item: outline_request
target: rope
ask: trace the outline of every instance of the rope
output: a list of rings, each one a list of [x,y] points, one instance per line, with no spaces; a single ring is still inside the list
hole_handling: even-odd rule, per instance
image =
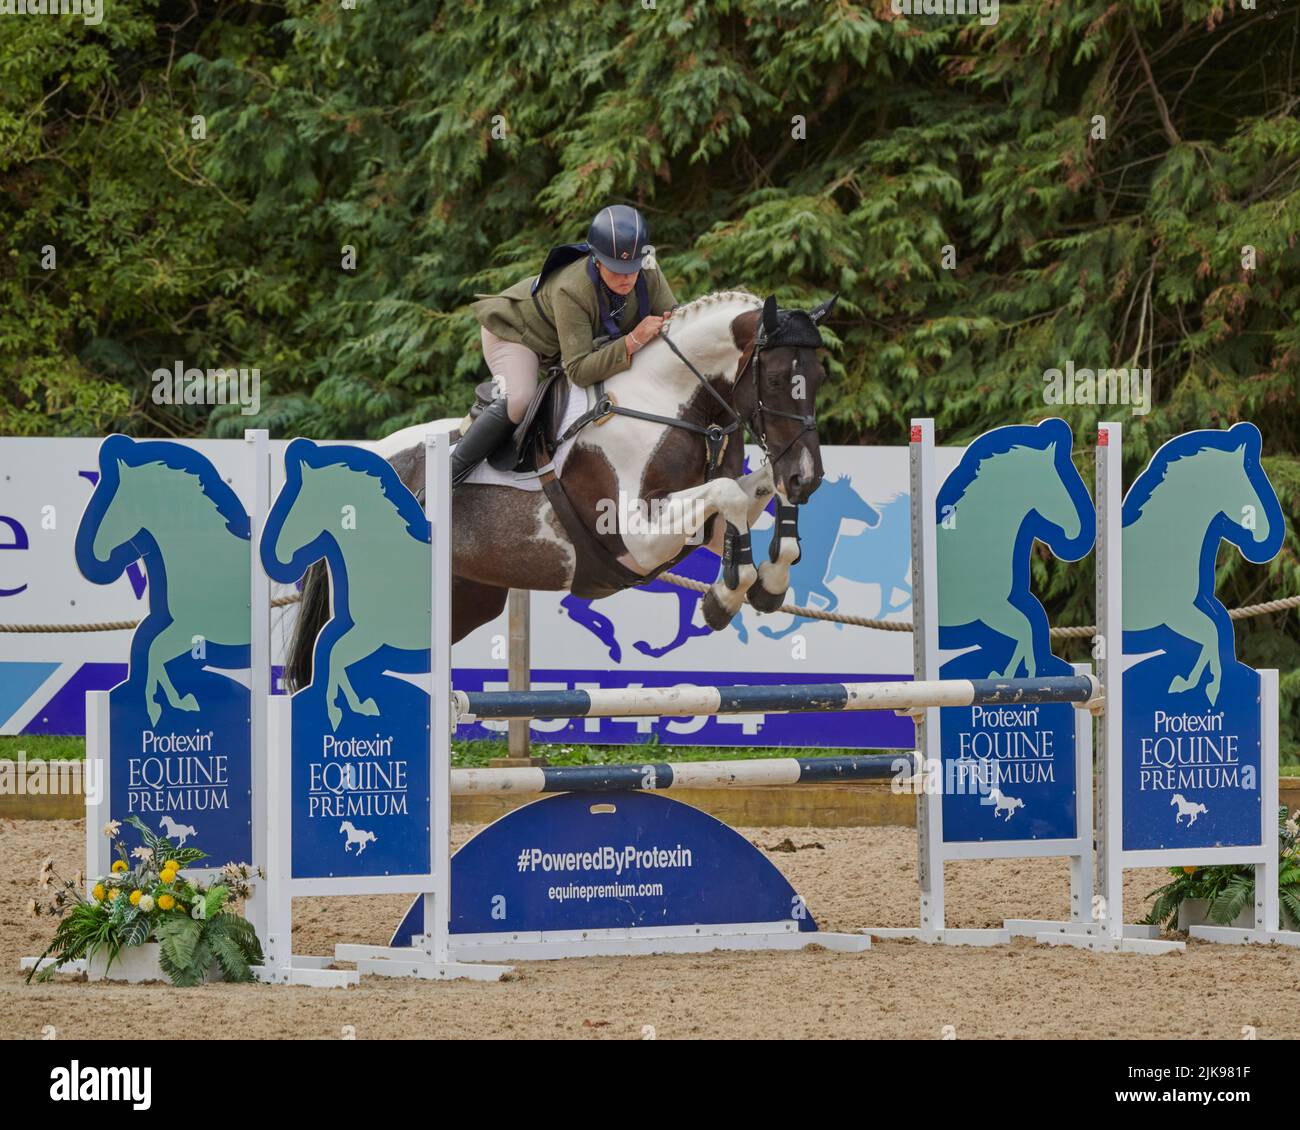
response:
[[[841,623],[877,630],[911,632],[912,621],[889,621],[823,611],[803,606],[784,604],[776,611],[806,618]],[[1237,620],[1289,610],[1300,606],[1300,595],[1229,610],[1230,619]],[[1096,626],[1064,626],[1051,628],[1051,635],[1056,638],[1091,638],[1097,634]],[[703,593],[710,589],[712,585],[665,571],[658,578],[680,587]]]
[[[805,606],[784,604],[775,611],[803,618],[839,623],[880,631],[912,632],[912,621],[891,621],[824,611]],[[0,625],[0,634],[27,633],[41,634],[102,632],[135,629],[141,621],[114,621],[84,624],[68,624]],[[1286,611],[1300,607],[1300,595],[1246,606],[1228,611],[1230,619],[1237,620]],[[1060,626],[1049,629],[1053,638],[1092,638],[1096,633],[1096,626]],[[677,586],[702,593],[709,591],[712,585],[665,571],[658,578]],[[271,607],[281,607],[298,602],[301,595],[294,594],[272,599]]]
[[[810,607],[785,604],[775,611],[805,618],[822,620],[883,631],[909,632],[913,629],[910,621],[890,621],[819,610]],[[663,572],[657,578],[680,587],[703,593],[709,591],[712,586],[708,583],[698,581],[669,572]]]
[[[0,624],[0,634],[21,633],[47,634],[52,633],[81,633],[132,630],[138,626],[141,621],[133,620],[61,625],[57,624],[13,625]],[[280,607],[297,602],[301,599],[299,593],[272,599],[271,607]]]

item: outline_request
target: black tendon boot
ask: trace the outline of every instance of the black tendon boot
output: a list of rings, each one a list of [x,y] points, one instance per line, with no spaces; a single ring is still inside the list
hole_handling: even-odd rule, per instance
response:
[[[461,484],[481,461],[492,453],[495,449],[517,426],[509,419],[505,397],[493,400],[478,416],[452,450],[451,459],[452,486]]]

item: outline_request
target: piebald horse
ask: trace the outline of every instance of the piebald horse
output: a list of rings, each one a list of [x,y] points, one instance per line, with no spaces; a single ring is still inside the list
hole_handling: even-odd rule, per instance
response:
[[[723,629],[746,601],[762,612],[782,605],[799,549],[795,509],[815,492],[824,476],[813,404],[825,374],[817,354],[820,322],[834,305],[834,298],[811,311],[786,310],[741,290],[711,294],[675,309],[662,334],[636,353],[630,367],[606,381],[603,389],[616,411],[577,433],[562,468],[561,485],[587,527],[627,571],[647,578],[702,543],[724,556],[723,570],[701,603],[704,620],[713,631]],[[511,589],[569,591],[573,583],[578,551],[544,493],[470,482],[456,488],[453,500],[453,643],[499,616]],[[328,576],[321,562],[309,569],[285,670],[290,687],[310,683],[313,642],[330,615]],[[435,425],[415,425],[374,444],[417,496],[424,484],[424,437]],[[767,559],[754,567],[749,550],[749,527],[777,494],[778,520]],[[745,429],[767,455],[759,469],[743,475]],[[709,476],[709,428],[717,453],[722,432],[726,441],[713,477]]]

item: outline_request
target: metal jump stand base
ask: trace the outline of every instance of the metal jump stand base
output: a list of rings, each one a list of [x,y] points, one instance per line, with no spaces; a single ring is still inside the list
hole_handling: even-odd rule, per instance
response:
[[[893,940],[902,939],[913,940],[929,944],[952,945],[987,946],[1006,944],[1011,940],[1006,929],[959,929],[947,928],[936,930],[914,927],[901,928],[870,928],[864,932],[872,938],[879,940]]]
[[[1111,937],[1101,923],[1079,923],[1067,932],[1050,932],[1037,934],[1037,940],[1040,944],[1071,947],[1102,953],[1130,953],[1150,955],[1159,955],[1172,952],[1181,952],[1186,948],[1183,941],[1161,939],[1159,927],[1135,924],[1125,924],[1122,938]]]
[[[838,952],[861,952],[870,948],[870,939],[861,935],[800,931],[791,923],[774,922],[732,926],[700,926],[690,930],[680,927],[616,929],[453,935],[449,950],[456,970],[495,971],[491,976],[460,972],[452,975],[484,980],[496,979],[511,967],[482,963],[497,961],[547,960],[574,957],[640,956],[656,954],[694,954],[721,951],[796,951],[814,945]],[[355,962],[362,973],[383,973],[390,966],[389,976],[412,960],[413,950],[409,947],[386,947],[346,944],[335,947],[337,960]]]
[[[399,949],[349,945],[336,946],[335,957],[312,957],[292,955],[287,964],[279,964],[269,958],[267,964],[253,968],[256,978],[264,983],[325,988],[345,988],[359,984],[361,974],[429,980],[453,980],[496,981],[512,971],[511,967],[435,960],[431,939],[424,934],[415,939],[417,944]],[[330,968],[338,962],[355,962],[357,967],[353,970]]]
[[[1274,944],[1293,947],[1300,947],[1300,932],[1278,930],[1272,931],[1261,928],[1240,928],[1239,927],[1203,926],[1191,926],[1189,933],[1192,938],[1226,944],[1248,944],[1267,945]]]

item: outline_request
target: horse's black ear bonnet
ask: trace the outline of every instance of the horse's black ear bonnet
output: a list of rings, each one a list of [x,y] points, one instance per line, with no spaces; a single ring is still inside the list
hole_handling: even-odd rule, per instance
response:
[[[820,348],[823,344],[818,326],[821,320],[829,314],[837,299],[837,294],[811,311],[779,309],[774,298],[768,298],[764,305],[760,326],[758,344],[759,349],[783,346],[801,348]]]
[[[807,312],[799,310],[781,310],[778,315],[776,330],[768,331],[765,325],[760,340],[761,347],[768,348],[781,346],[796,347],[819,348],[823,345],[818,327]]]

